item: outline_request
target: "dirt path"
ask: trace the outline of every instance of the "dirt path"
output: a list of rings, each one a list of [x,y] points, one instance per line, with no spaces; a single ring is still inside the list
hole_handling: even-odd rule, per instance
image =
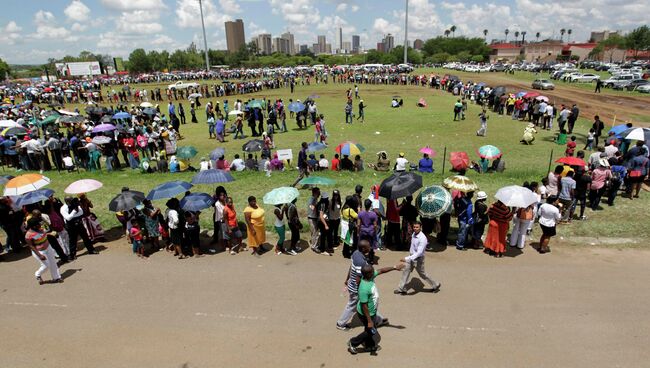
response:
[[[637,125],[643,125],[650,126],[650,99],[646,96],[620,96],[607,93],[607,89],[603,89],[604,93],[596,94],[591,90],[585,90],[581,88],[568,85],[557,81],[555,90],[541,92],[555,102],[556,106],[560,104],[571,104],[576,103],[581,110],[580,115],[585,118],[590,119],[595,115],[599,115],[609,123],[613,121],[615,115],[618,122],[622,123],[626,121],[630,120]],[[530,82],[518,81],[512,79],[500,73],[480,73],[480,80],[493,85],[504,85],[510,89],[517,90],[531,90]],[[647,118],[641,121],[637,120],[642,116]]]
[[[367,355],[350,356],[345,349],[346,340],[360,331],[341,332],[333,326],[344,304],[343,280],[348,264],[340,255],[325,257],[308,252],[295,257],[277,256],[269,252],[260,258],[242,254],[235,256],[221,254],[180,261],[163,252],[143,261],[130,254],[126,243],[111,243],[99,256],[83,256],[63,269],[67,281],[61,285],[37,286],[32,276],[37,263],[30,257],[9,262],[2,260],[0,267],[0,328],[3,338],[3,367],[255,367],[342,367],[354,365],[382,367],[477,367],[531,366],[538,367],[642,367],[649,361],[650,325],[646,310],[650,300],[647,282],[650,277],[650,252],[637,250],[579,249],[555,247],[551,254],[541,256],[529,248],[515,258],[492,259],[478,251],[460,252],[451,249],[427,255],[427,270],[444,285],[441,292],[397,296],[392,293],[400,275],[395,272],[379,277],[380,310],[394,326],[381,328],[383,348],[375,358]],[[381,252],[380,265],[392,265],[403,253]],[[410,284],[420,290],[418,278]]]

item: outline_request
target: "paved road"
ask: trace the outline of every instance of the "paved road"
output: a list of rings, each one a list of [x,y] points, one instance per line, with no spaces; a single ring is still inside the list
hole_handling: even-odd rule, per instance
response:
[[[439,294],[421,293],[405,296],[392,295],[400,274],[393,272],[379,277],[380,309],[394,326],[380,328],[383,348],[375,358],[366,354],[351,357],[344,347],[348,338],[360,331],[344,332],[336,330],[334,324],[344,304],[343,281],[348,263],[339,256],[328,257],[305,253],[295,258],[268,253],[260,258],[244,254],[233,256],[222,254],[180,261],[163,252],[143,261],[130,254],[126,244],[112,243],[99,256],[83,256],[64,268],[65,284],[38,286],[32,276],[37,264],[33,258],[0,262],[0,325],[2,367],[274,367],[343,367],[352,365],[382,367],[642,367],[650,362],[650,318],[647,310],[650,303],[650,251],[633,250],[554,248],[553,253],[542,256],[528,249],[521,256],[493,259],[477,251],[459,252],[452,249],[427,255],[427,270],[444,285]],[[399,252],[381,252],[380,265],[390,265],[399,259]],[[417,279],[412,285],[422,287]]]

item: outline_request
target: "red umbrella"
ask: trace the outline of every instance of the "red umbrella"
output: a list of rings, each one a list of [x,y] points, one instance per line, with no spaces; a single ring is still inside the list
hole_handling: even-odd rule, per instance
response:
[[[577,157],[571,157],[563,157],[555,161],[558,163],[562,163],[571,166],[586,166],[586,165],[585,161]]]
[[[451,152],[450,155],[450,161],[452,165],[453,169],[458,170],[466,169],[469,167],[470,161],[468,154],[465,152]]]
[[[53,92],[53,88],[49,87],[48,87],[44,89],[43,92],[48,93]]]
[[[532,91],[530,92],[529,92],[524,95],[523,94],[523,98],[534,98],[540,96],[540,93]]]

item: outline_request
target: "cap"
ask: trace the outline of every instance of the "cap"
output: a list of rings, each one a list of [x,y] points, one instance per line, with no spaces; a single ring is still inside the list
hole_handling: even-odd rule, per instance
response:
[[[487,198],[487,194],[483,191],[479,191],[477,194],[477,199],[480,200],[485,199]]]
[[[329,195],[328,192],[322,192],[321,195],[321,199],[329,199]]]
[[[400,152],[399,155],[400,157],[404,157],[405,156],[404,152]]]

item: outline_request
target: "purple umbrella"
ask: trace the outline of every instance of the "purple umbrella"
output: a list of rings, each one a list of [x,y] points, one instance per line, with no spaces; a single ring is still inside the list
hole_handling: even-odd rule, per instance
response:
[[[94,133],[98,133],[112,131],[116,129],[116,128],[114,125],[110,124],[102,124],[95,126],[92,131]]]

